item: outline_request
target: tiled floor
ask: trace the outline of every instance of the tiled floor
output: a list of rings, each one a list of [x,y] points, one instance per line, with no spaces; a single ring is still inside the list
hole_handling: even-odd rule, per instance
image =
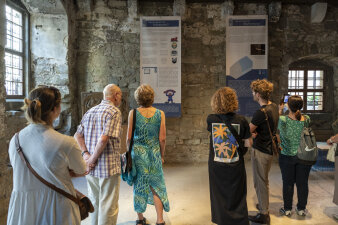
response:
[[[164,165],[165,176],[171,210],[165,214],[165,220],[168,225],[211,225],[208,179],[207,164],[196,164],[194,165]],[[282,204],[281,185],[281,173],[276,161],[272,167],[270,174],[270,212],[272,225],[292,225],[296,224],[301,225],[329,225],[338,224],[332,217],[332,213],[338,213],[338,207],[332,202],[334,186],[334,177],[333,172],[311,172],[309,181],[310,187],[310,192],[307,206],[309,213],[305,218],[301,218],[294,214],[290,218],[280,216],[278,211]],[[128,186],[125,182],[121,182],[119,206],[120,210],[118,220],[118,225],[135,225],[136,214],[133,209],[132,195],[132,187]],[[249,214],[255,214],[256,197],[253,185],[252,176],[251,163],[249,159],[246,163],[248,182],[248,194],[247,198]],[[148,219],[149,224],[155,224],[156,220],[155,208],[149,205],[144,216]],[[81,190],[86,192],[86,183],[85,178],[77,178],[74,183]],[[81,225],[89,225],[89,219],[86,219]]]

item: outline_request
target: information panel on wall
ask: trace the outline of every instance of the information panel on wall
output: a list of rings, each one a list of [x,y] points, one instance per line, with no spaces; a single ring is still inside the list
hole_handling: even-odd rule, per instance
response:
[[[259,107],[258,103],[254,102],[250,86],[251,81],[258,79],[262,79],[267,78],[268,58],[267,56],[268,52],[268,19],[267,15],[249,15],[247,16],[228,16],[226,23],[226,85],[236,90],[239,102],[239,114],[246,116],[251,117],[253,114]]]
[[[140,80],[141,84],[148,84],[152,86],[155,92],[155,97],[153,106],[164,111],[167,117],[181,117],[181,18],[177,16],[171,16],[169,17],[141,17],[140,46]]]

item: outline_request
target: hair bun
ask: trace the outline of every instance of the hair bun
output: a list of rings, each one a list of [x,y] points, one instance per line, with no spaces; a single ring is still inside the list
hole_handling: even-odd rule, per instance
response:
[[[40,102],[40,99],[39,98],[35,98],[35,100],[34,98],[32,102],[36,102],[34,103],[39,102]]]

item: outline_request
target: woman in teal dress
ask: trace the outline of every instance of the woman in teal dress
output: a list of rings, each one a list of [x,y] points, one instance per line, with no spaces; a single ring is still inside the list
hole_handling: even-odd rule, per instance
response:
[[[170,210],[169,205],[164,178],[162,166],[165,148],[166,133],[165,122],[165,116],[163,111],[157,109],[152,106],[154,99],[154,92],[150,85],[141,85],[135,92],[135,99],[140,107],[136,109],[136,119],[133,144],[132,149],[132,157],[133,165],[131,173],[131,176],[128,181],[129,184],[133,183],[134,187],[134,209],[137,213],[138,217],[136,221],[136,225],[146,225],[146,220],[143,214],[146,210],[147,204],[155,205],[157,216],[156,225],[164,225],[165,223],[163,219],[163,209],[167,212]],[[133,116],[133,109],[129,114],[128,123],[127,146],[128,146],[131,139]]]

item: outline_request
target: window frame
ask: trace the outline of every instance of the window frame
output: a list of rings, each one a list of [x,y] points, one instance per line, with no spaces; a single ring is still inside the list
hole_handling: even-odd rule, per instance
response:
[[[294,92],[303,92],[303,97],[304,105],[302,111],[306,113],[321,113],[326,112],[327,107],[325,103],[326,93],[326,88],[325,90],[327,72],[325,68],[318,66],[291,66],[293,67],[289,67],[289,72],[293,70],[299,71],[303,71],[304,73],[304,82],[303,89],[289,89],[289,84],[288,86],[287,93]],[[310,71],[311,70],[319,70],[323,71],[323,85],[322,89],[308,89],[308,71]],[[307,97],[308,92],[321,92],[323,93],[322,100],[322,110],[307,110]],[[288,76],[288,80],[289,82],[289,78]]]
[[[30,20],[30,16],[28,11],[25,7],[20,1],[14,0],[7,0],[5,6],[8,6],[15,10],[19,11],[22,15],[22,51],[21,53],[11,49],[6,48],[6,44],[4,47],[5,54],[8,53],[22,57],[22,78],[23,80],[22,95],[8,95],[6,89],[6,101],[9,102],[15,101],[19,101],[21,102],[23,98],[27,95],[29,87],[30,61],[29,49],[30,37],[29,33],[30,34],[29,30],[30,28],[29,24]],[[5,15],[6,24],[5,22],[5,32],[6,42],[7,40],[7,19]],[[5,68],[6,70],[6,66],[5,64]]]

